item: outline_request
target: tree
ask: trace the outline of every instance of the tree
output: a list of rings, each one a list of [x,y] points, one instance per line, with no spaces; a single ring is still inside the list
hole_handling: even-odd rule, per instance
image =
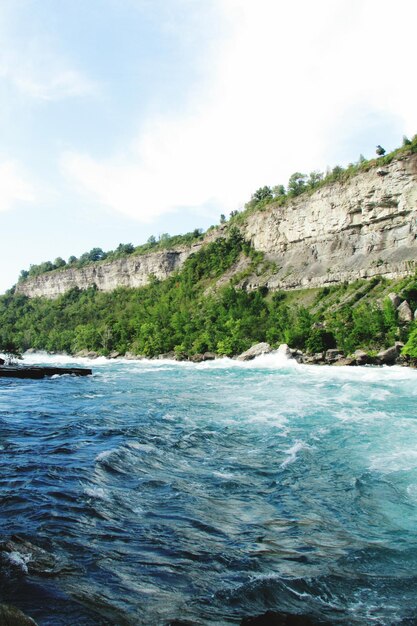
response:
[[[224,224],[226,221],[226,216],[223,214],[221,214],[220,217],[220,224]]]
[[[126,255],[131,254],[133,253],[135,249],[132,243],[122,244],[121,242],[116,249],[116,253],[120,255]]]
[[[376,153],[378,156],[382,156],[384,155],[386,151],[381,145],[377,145],[376,148]]]
[[[286,191],[284,185],[280,184],[275,186],[272,188],[272,193],[274,198],[282,197],[286,195]]]
[[[147,243],[151,246],[157,245],[156,244],[156,239],[154,235],[152,235],[148,238]]]
[[[62,258],[61,257],[57,257],[53,263],[56,268],[64,267],[66,265],[66,261]]]
[[[307,176],[299,172],[295,172],[290,178],[288,184],[288,194],[291,196],[297,196],[301,194],[305,190],[306,186],[306,182]]]
[[[271,188],[269,186],[265,186],[260,188],[252,195],[252,200],[253,200],[257,203],[267,199],[272,199],[273,196]]]
[[[309,175],[308,181],[307,182],[307,186],[312,189],[313,189],[319,185],[319,184],[323,179],[323,173],[319,171],[312,171]]]
[[[76,261],[78,260],[76,256],[72,255],[68,258],[68,265],[73,265],[78,262]]]

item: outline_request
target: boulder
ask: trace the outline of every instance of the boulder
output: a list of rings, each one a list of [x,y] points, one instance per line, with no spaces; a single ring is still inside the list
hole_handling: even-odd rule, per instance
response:
[[[121,356],[120,352],[116,351],[111,351],[108,358],[111,359],[115,359]]]
[[[294,359],[298,362],[296,363],[303,363],[304,361],[304,355],[302,351],[297,349],[290,349],[293,359]]]
[[[17,535],[13,535],[10,540],[6,541],[0,543],[0,563],[3,569],[8,570],[11,574],[20,575],[30,574],[45,577],[51,577],[56,576],[66,571],[72,571],[68,564],[42,548],[37,546]]]
[[[397,294],[393,292],[388,294],[388,297],[392,303],[395,308],[397,309],[400,305],[402,301],[401,297]]]
[[[351,366],[356,365],[356,359],[353,357],[341,357],[341,358],[333,362],[334,367],[335,366]]]
[[[280,344],[277,350],[277,354],[286,357],[287,359],[291,359],[293,358],[293,354],[287,344]]]
[[[252,347],[238,356],[236,360],[245,361],[251,360],[263,354],[271,353],[271,348],[270,344],[265,342],[261,342],[252,346]]]
[[[337,349],[330,349],[326,351],[325,356],[325,361],[328,363],[333,363],[344,357],[343,353]]]
[[[75,354],[76,357],[87,358],[98,358],[99,354],[97,352],[93,351],[89,351],[85,349],[83,349]]]
[[[4,359],[0,357],[0,365],[4,365],[5,364],[5,360]]]
[[[191,356],[189,360],[194,363],[198,363],[206,361],[213,360],[216,358],[215,354],[208,352],[204,352],[206,353],[198,353]]]
[[[15,607],[10,605],[4,604],[0,604],[0,622],[1,626],[37,626],[34,620],[26,615],[21,611]]]
[[[354,352],[353,357],[357,365],[365,365],[371,363],[372,359],[371,358],[365,351],[359,349]]]
[[[390,365],[394,364],[396,360],[400,353],[400,348],[396,345],[385,350],[381,351],[377,354],[376,359],[377,364],[382,365]]]
[[[397,310],[399,322],[400,321],[404,323],[408,323],[412,321],[413,319],[413,314],[411,309],[406,299],[398,306]]]
[[[141,357],[131,352],[127,352],[124,354],[124,358],[128,360],[136,360],[141,358]]]

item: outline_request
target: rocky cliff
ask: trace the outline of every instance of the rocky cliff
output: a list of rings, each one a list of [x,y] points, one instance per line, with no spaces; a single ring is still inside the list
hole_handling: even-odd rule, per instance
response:
[[[183,264],[186,259],[197,247],[184,249],[168,250],[136,256],[134,255],[118,259],[111,262],[95,263],[81,268],[67,269],[46,273],[21,283],[17,284],[16,291],[31,297],[39,297],[54,298],[75,287],[83,289],[96,285],[99,290],[110,291],[120,286],[131,287],[141,287],[147,284],[152,276],[162,280],[166,278]]]
[[[283,207],[271,205],[246,217],[240,227],[245,238],[271,262],[268,275],[248,277],[241,283],[244,288],[252,289],[265,284],[271,289],[286,289],[318,286],[377,275],[397,278],[415,271],[417,264],[417,154],[395,159],[389,165],[360,172],[345,182],[336,182],[322,187],[310,195],[304,194]],[[89,265],[84,268],[50,272],[17,285],[17,291],[31,297],[38,296],[53,298],[73,287],[86,288],[94,284],[101,290],[112,290],[119,286],[140,287],[148,283],[151,274],[162,280],[181,266],[189,255],[201,246],[191,248],[157,252],[139,256],[134,255],[111,262]],[[212,231],[207,238],[212,240],[216,233]]]
[[[338,182],[322,187],[310,196],[301,196],[285,207],[270,207],[262,212],[256,212],[248,217],[243,230],[245,237],[256,249],[264,252],[275,266],[269,277],[252,277],[246,280],[246,288],[252,288],[264,283],[271,289],[319,286],[378,275],[395,278],[414,272],[417,264],[417,154],[410,156],[392,161],[389,165],[360,173],[343,183]]]

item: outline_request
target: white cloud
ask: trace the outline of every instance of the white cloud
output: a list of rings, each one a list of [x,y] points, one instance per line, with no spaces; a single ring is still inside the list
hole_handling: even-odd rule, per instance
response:
[[[26,203],[35,202],[35,192],[32,184],[27,181],[21,172],[17,163],[13,161],[4,161],[0,163],[0,212],[8,210],[12,208],[17,204],[22,202]]]
[[[227,36],[218,43],[210,59],[205,61],[205,81],[195,85],[194,92],[182,116],[149,119],[124,153],[105,160],[95,160],[91,156],[72,153],[63,155],[62,164],[65,173],[102,204],[142,221],[151,221],[158,216],[181,207],[200,209],[217,202],[218,212],[238,208],[259,185],[285,182],[295,169],[310,170],[325,166],[329,146],[346,134],[343,116],[357,107],[400,119],[406,134],[416,133],[417,90],[414,79],[414,44],[412,34],[406,36],[405,27],[416,22],[415,0],[399,0],[394,4],[385,0],[319,0],[314,3],[304,0],[292,4],[266,0],[217,0],[221,17],[229,26]]]
[[[72,64],[59,49],[57,42],[50,41],[45,33],[27,33],[24,27],[27,17],[20,14],[21,6],[9,4],[0,8],[0,44],[1,48],[0,69],[0,78],[12,85],[19,93],[27,98],[46,101],[94,94],[97,90],[97,85]],[[22,28],[14,27],[15,23]]]

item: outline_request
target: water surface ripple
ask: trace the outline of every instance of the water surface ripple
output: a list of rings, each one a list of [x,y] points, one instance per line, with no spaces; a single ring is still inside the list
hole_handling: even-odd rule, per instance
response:
[[[225,360],[197,365],[167,362],[93,362],[94,376],[86,378],[60,377],[40,381],[0,379],[0,539],[18,534],[67,563],[59,574],[48,578],[3,570],[0,576],[0,597],[25,609],[42,626],[144,625],[161,626],[175,618],[202,625],[239,624],[241,617],[273,610],[308,613],[336,624],[410,624],[417,615],[417,418],[415,411],[417,372],[399,368],[339,368],[298,366],[266,356],[246,365]],[[52,357],[34,356],[30,360],[44,363]]]

